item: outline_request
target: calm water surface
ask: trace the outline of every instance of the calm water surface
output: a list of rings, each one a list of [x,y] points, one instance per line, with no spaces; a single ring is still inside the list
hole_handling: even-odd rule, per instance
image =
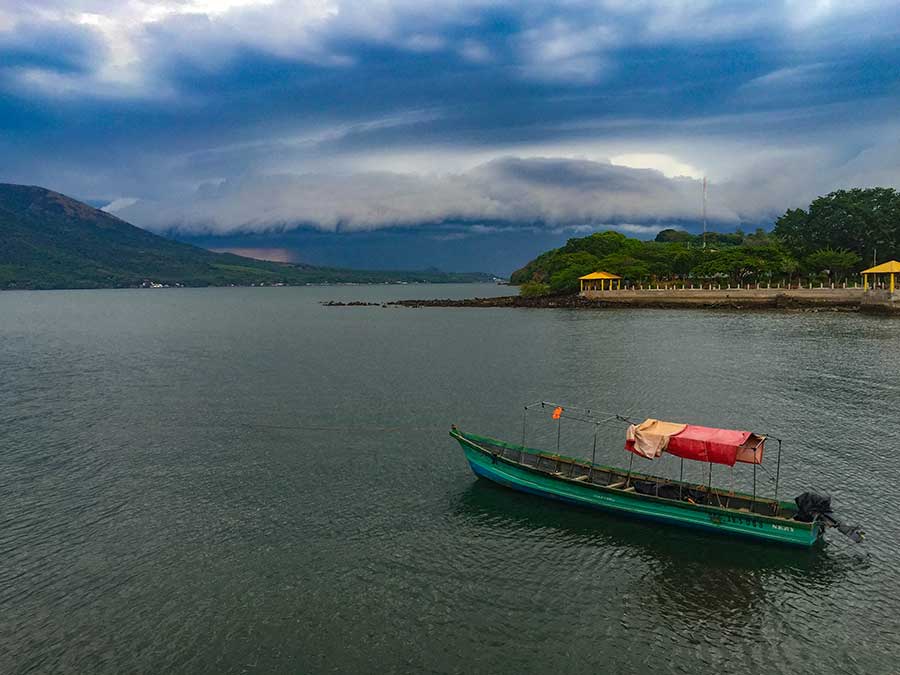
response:
[[[508,292],[503,286],[369,287],[0,293],[0,673],[226,672],[643,673],[896,673],[900,627],[900,469],[900,322],[856,315],[633,310],[323,308],[319,301],[484,295]],[[860,547],[837,535],[810,553],[748,544],[571,509],[476,481],[447,433],[449,425],[515,440],[522,434],[521,404],[542,399],[714,425],[746,427],[785,438],[781,493],[788,499],[807,488],[831,491],[839,515],[864,525],[870,538]],[[621,427],[602,432],[602,459],[625,465]],[[536,413],[529,421],[529,444],[556,444],[553,423]],[[590,432],[568,425],[562,441],[571,454],[589,455]],[[713,478],[727,487],[732,477],[724,467]],[[736,485],[747,484],[747,468],[735,470]]]

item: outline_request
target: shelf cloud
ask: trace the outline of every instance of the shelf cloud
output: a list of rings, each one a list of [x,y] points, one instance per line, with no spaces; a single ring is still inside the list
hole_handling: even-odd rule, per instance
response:
[[[503,157],[462,172],[437,175],[404,174],[384,172],[255,176],[206,185],[173,203],[156,201],[113,202],[107,210],[151,229],[176,229],[189,232],[223,233],[287,229],[304,226],[330,231],[351,231],[447,222],[499,222],[554,227],[583,224],[695,218],[700,207],[698,181],[685,177],[668,178],[658,171],[617,166],[607,162],[545,158]],[[740,214],[718,207],[714,217],[738,223]]]
[[[345,174],[295,174],[259,175],[205,184],[193,192],[165,200],[120,199],[106,207],[108,211],[149,229],[194,234],[223,234],[288,230],[302,227],[331,232],[345,232],[432,225],[450,222],[484,228],[483,222],[502,223],[507,227],[590,230],[604,225],[634,232],[654,232],[652,224],[697,221],[701,206],[701,181],[693,176],[667,176],[658,170],[637,168],[596,161],[535,157],[528,158],[502,157],[459,173],[421,175],[384,172]],[[725,228],[769,220],[787,205],[803,205],[837,179],[826,170],[844,170],[849,182],[856,185],[869,167],[864,183],[888,181],[900,167],[900,143],[861,161],[847,162],[838,167],[826,167],[820,157],[780,155],[754,165],[754,170],[740,174],[739,179],[714,186],[708,209],[709,220]],[[823,171],[804,180],[786,179],[817,163]]]
[[[151,229],[189,233],[269,232],[297,228],[342,233],[423,227],[441,223],[555,231],[604,226],[647,228],[673,222],[696,228],[702,175],[710,179],[710,218],[722,227],[770,223],[779,213],[838,187],[900,184],[900,121],[900,48],[895,41],[900,12],[895,2],[667,2],[603,0],[559,3],[462,0],[360,2],[356,0],[44,0],[0,2],[0,181],[40,184],[79,197],[109,202],[109,210]]]

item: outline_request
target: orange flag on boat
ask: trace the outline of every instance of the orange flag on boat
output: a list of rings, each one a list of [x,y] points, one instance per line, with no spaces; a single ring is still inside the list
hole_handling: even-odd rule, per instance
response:
[[[554,410],[552,414],[552,418],[555,420],[559,420],[561,417],[563,412],[563,408],[561,406],[557,406]]]

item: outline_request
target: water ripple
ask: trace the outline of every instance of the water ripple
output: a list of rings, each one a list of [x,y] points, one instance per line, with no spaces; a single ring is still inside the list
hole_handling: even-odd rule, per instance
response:
[[[435,672],[799,673],[821,666],[850,673],[893,673],[900,612],[898,526],[890,508],[900,489],[897,465],[900,345],[883,321],[869,317],[654,311],[596,312],[489,310],[335,311],[316,304],[341,289],[236,289],[168,293],[108,292],[0,294],[0,369],[0,463],[0,672]],[[719,539],[570,508],[476,481],[445,432],[451,421],[490,435],[519,437],[522,402],[554,398],[610,410],[758,429],[786,439],[780,489],[788,498],[809,487],[831,491],[839,516],[864,524],[870,539],[861,547],[835,536],[813,551],[793,551]],[[592,431],[567,426],[562,441],[574,454],[589,455]],[[621,464],[621,428],[609,428],[601,436],[601,457]],[[530,443],[555,445],[555,427],[535,418],[527,427]],[[737,489],[748,486],[752,474],[739,467],[733,475]],[[728,484],[731,473],[721,468],[715,480]]]

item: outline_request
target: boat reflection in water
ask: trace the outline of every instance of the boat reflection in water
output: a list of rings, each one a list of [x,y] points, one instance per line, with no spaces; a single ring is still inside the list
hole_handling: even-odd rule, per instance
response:
[[[823,594],[853,571],[869,565],[867,557],[847,554],[843,548],[837,556],[827,555],[828,541],[811,548],[763,546],[741,539],[727,541],[714,534],[662,527],[652,522],[622,518],[610,513],[570,508],[564,504],[513,492],[487,481],[476,481],[460,494],[452,513],[462,527],[478,536],[483,547],[496,547],[497,563],[516,578],[541,581],[535,592],[578,587],[579,597],[605,600],[619,606],[623,621],[634,621],[647,613],[637,608],[653,606],[652,614],[671,618],[670,629],[690,637],[699,623],[715,622],[718,630],[751,635],[758,627],[758,621],[747,622],[747,616],[760,617],[784,604]],[[684,625],[685,616],[693,617],[691,625]],[[515,554],[516,562],[505,559]]]

